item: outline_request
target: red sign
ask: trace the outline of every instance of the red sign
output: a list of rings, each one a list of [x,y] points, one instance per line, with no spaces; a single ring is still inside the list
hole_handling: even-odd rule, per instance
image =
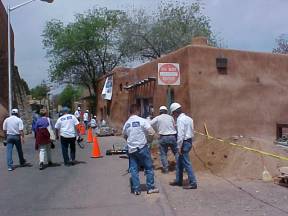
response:
[[[180,85],[180,71],[179,64],[177,63],[159,63],[158,66],[158,85]]]

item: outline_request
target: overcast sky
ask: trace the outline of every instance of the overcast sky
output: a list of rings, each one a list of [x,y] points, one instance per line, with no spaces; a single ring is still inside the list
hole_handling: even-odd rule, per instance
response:
[[[15,36],[16,62],[19,68],[21,76],[27,81],[30,87],[34,87],[42,82],[42,80],[48,78],[48,72],[49,64],[42,46],[42,40],[41,35],[46,21],[53,19],[53,18],[61,20],[67,23],[73,21],[74,13],[82,13],[95,6],[106,7],[113,9],[137,8],[142,7],[150,10],[157,7],[161,0],[54,0],[54,3],[50,4],[43,2],[37,1],[16,10],[12,12],[12,24]],[[222,38],[226,47],[235,49],[266,52],[270,52],[275,46],[275,39],[281,34],[288,33],[288,24],[287,26],[288,15],[287,11],[288,5],[288,0],[202,0],[205,6],[203,13],[210,17],[213,31]],[[7,1],[14,6],[26,0],[1,0],[6,7]],[[192,0],[178,0],[178,1],[193,2]]]

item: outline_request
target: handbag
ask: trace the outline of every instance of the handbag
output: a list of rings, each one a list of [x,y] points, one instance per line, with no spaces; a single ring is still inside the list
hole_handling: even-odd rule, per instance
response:
[[[50,139],[51,141],[55,141],[56,139],[55,133],[54,132],[51,126],[51,123],[50,118],[47,118],[48,122],[49,122],[49,126],[47,128],[50,134]]]
[[[55,149],[55,145],[53,141],[51,141],[50,145],[51,143],[51,149]]]

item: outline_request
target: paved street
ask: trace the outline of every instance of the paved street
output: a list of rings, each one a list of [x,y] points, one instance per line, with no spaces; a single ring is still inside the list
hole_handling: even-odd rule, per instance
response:
[[[171,215],[188,216],[195,215],[212,216],[216,215],[227,216],[233,215],[238,216],[287,215],[288,209],[287,203],[288,199],[287,189],[271,183],[264,183],[260,181],[233,181],[233,185],[223,179],[207,173],[197,173],[199,189],[187,191],[177,187],[171,187],[168,183],[174,178],[174,174],[162,175],[159,170],[156,171],[157,179],[157,185],[160,189],[160,194],[147,195],[144,191],[139,197],[130,194],[129,183],[129,175],[127,175],[127,160],[119,158],[119,156],[109,156],[99,159],[90,159],[91,146],[89,143],[84,150],[77,148],[77,155],[78,164],[72,167],[64,167],[60,153],[59,144],[53,151],[54,162],[62,165],[39,171],[37,154],[33,149],[33,138],[26,138],[24,149],[26,159],[32,163],[32,167],[17,168],[12,172],[7,172],[5,161],[5,148],[0,146],[0,216],[50,216],[54,215],[69,216],[90,216],[94,215],[105,216],[152,216]],[[99,138],[103,153],[114,144],[122,144],[124,139],[117,137]],[[18,160],[14,153],[14,164],[18,165]],[[145,181],[142,175],[142,184]]]
[[[97,215],[101,216],[140,215],[172,215],[171,212],[162,194],[154,194],[149,196],[145,193],[137,197],[130,194],[129,185],[129,177],[126,172],[127,168],[127,159],[121,159],[117,156],[109,157],[105,157],[101,159],[90,159],[91,146],[89,145],[83,150],[78,148],[76,158],[80,163],[72,167],[65,167],[62,161],[61,152],[58,145],[53,151],[54,162],[60,162],[61,166],[50,168],[40,171],[38,167],[37,153],[33,150],[33,138],[26,139],[26,142],[24,146],[25,158],[32,163],[33,167],[18,168],[12,172],[7,172],[5,161],[5,148],[1,146],[1,157],[0,168],[1,172],[0,181],[0,215],[3,216],[48,216],[52,215],[71,216],[84,216]],[[112,137],[110,138],[99,138],[103,153],[113,143],[118,144],[122,139]],[[18,164],[18,159],[14,153],[14,164]]]

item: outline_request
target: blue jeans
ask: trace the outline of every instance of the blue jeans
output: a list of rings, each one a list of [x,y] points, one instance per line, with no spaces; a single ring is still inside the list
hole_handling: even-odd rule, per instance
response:
[[[166,136],[160,136],[159,142],[160,156],[161,161],[163,168],[164,171],[168,171],[168,165],[167,154],[169,147],[173,153],[174,154],[176,163],[177,163],[178,158],[177,141],[176,135],[168,135]],[[177,168],[179,166],[176,166],[176,170]]]
[[[88,131],[88,125],[89,121],[84,121],[86,131],[87,129]]]
[[[190,158],[189,153],[192,147],[192,139],[190,139],[185,141],[184,140],[182,147],[182,153],[183,154],[179,155],[177,166],[178,166],[178,172],[176,169],[176,182],[180,183],[181,185],[183,182],[183,170],[185,169],[188,175],[189,184],[192,185],[198,184],[197,183],[197,181],[193,171],[192,165],[190,161]]]
[[[76,139],[75,137],[73,138],[66,138],[61,136],[61,143],[62,153],[64,161],[64,164],[68,164],[70,160],[69,158],[68,151],[69,145],[70,147],[70,156],[72,161],[74,161],[76,156],[76,147],[75,143]]]
[[[141,191],[140,190],[139,169],[140,165],[144,166],[146,178],[146,182],[147,190],[153,189],[155,187],[154,184],[154,176],[153,165],[151,156],[150,151],[147,145],[144,145],[146,146],[133,153],[129,154],[130,169],[132,184],[132,188],[133,192],[137,191]]]
[[[24,160],[23,154],[21,140],[20,135],[7,135],[7,144],[6,148],[7,164],[8,168],[12,168],[13,164],[13,158],[12,156],[13,152],[13,148],[15,144],[18,153],[19,161],[20,165],[23,165],[25,162],[25,158]]]

